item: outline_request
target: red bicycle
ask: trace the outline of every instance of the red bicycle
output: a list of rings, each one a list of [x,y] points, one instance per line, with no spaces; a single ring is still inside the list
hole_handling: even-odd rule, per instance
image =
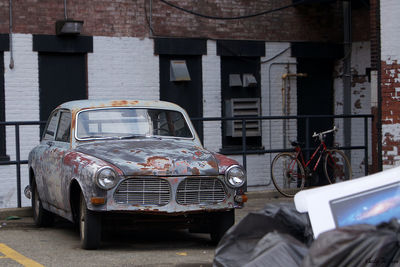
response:
[[[325,138],[326,134],[335,132],[338,129],[334,126],[332,129],[322,132],[313,134],[312,138],[318,138],[320,143],[307,162],[304,159],[303,153],[300,144],[295,141],[291,143],[294,148],[294,152],[283,152],[276,155],[271,164],[271,178],[276,189],[283,195],[289,197],[293,197],[296,193],[304,188],[306,179],[312,176],[316,171],[322,160],[324,173],[329,183],[335,183],[351,179],[352,173],[350,162],[343,152],[337,149],[328,149],[325,143]]]

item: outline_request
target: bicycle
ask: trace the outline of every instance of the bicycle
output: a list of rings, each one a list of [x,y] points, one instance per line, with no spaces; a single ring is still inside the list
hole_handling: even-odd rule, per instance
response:
[[[316,172],[322,158],[323,164],[323,168],[325,176],[330,184],[352,179],[352,172],[350,163],[344,152],[337,149],[328,149],[325,143],[325,135],[337,131],[337,127],[335,125],[332,129],[318,133],[315,132],[311,137],[319,139],[319,145],[313,153],[310,159],[306,162],[301,148],[301,144],[296,141],[290,142],[294,148],[294,152],[282,152],[275,156],[271,164],[271,178],[276,189],[283,195],[287,197],[293,197],[296,193],[304,188],[306,178],[311,177]],[[319,154],[314,166],[311,169],[310,166],[317,154]]]

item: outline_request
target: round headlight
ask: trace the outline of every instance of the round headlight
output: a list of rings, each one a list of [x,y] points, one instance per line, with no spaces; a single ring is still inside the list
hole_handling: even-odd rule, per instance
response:
[[[225,175],[226,181],[229,186],[234,187],[241,187],[246,181],[246,174],[242,167],[237,165],[233,165],[226,170]]]
[[[98,170],[96,176],[96,182],[99,187],[103,189],[108,190],[114,187],[117,183],[117,176],[115,172],[112,168],[108,167],[105,167]]]

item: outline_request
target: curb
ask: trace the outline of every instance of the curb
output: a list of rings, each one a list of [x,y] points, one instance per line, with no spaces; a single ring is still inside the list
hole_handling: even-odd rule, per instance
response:
[[[32,217],[32,208],[30,207],[23,207],[21,208],[8,208],[0,209],[0,220],[4,220],[9,217],[11,216],[24,217]]]

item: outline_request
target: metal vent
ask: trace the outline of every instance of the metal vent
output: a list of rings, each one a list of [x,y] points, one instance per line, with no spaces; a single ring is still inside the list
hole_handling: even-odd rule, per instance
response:
[[[260,98],[234,98],[226,101],[226,115],[229,117],[260,116]],[[242,121],[240,120],[234,121],[227,121],[226,126],[226,135],[234,137],[242,137]],[[246,136],[261,136],[260,121],[258,120],[246,120]]]
[[[180,183],[177,190],[177,194],[176,199],[177,203],[184,205],[195,204],[212,204],[224,201],[226,197],[224,186],[221,181],[216,178],[210,178],[201,177],[197,178],[187,178]]]
[[[165,205],[169,203],[171,198],[170,186],[167,180],[156,178],[130,178],[132,179],[127,179],[121,183],[117,189],[114,194],[114,199],[117,203],[121,204],[138,205],[156,205],[161,206]]]

